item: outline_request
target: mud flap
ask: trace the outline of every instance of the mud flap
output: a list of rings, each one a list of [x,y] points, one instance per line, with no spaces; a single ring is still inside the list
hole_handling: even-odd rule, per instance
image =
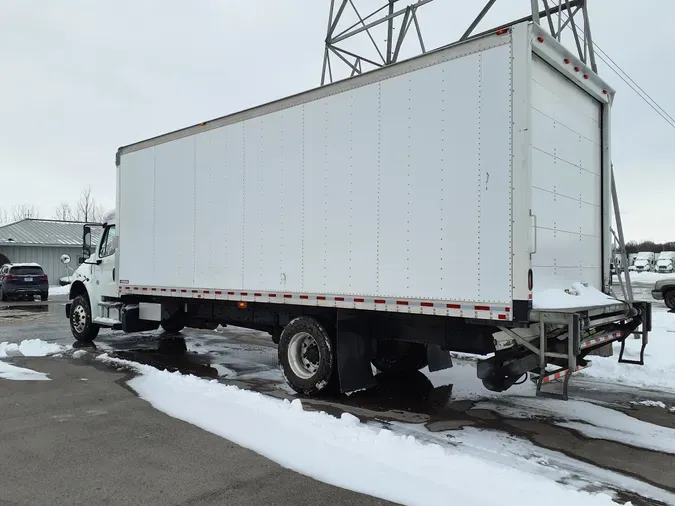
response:
[[[337,368],[340,392],[346,393],[373,387],[377,384],[373,376],[371,363],[372,347],[370,339],[366,338],[355,320],[343,319],[338,319],[336,328],[337,360]]]
[[[429,371],[432,372],[452,368],[453,364],[450,352],[442,349],[441,346],[433,344],[427,344],[427,358]]]
[[[121,312],[122,328],[123,332],[129,333],[155,330],[159,328],[159,322],[140,320],[138,304],[133,306],[127,306],[123,307]]]

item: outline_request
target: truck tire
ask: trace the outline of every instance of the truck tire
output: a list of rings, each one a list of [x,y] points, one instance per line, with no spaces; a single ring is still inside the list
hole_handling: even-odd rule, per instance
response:
[[[42,292],[41,295],[41,301],[48,301],[48,292]]]
[[[306,395],[314,395],[326,390],[334,381],[334,360],[333,347],[329,335],[321,324],[313,318],[303,316],[294,319],[285,327],[281,334],[278,349],[278,356],[282,371],[289,386],[299,393]]]
[[[373,365],[381,372],[413,372],[423,368],[427,365],[427,349],[425,344],[391,340],[390,339],[378,341],[377,346],[377,350],[372,361]]]
[[[161,326],[163,330],[167,333],[173,334],[181,332],[185,327],[184,323],[184,319],[182,313],[176,313],[169,318],[161,321]]]
[[[675,289],[671,289],[664,293],[664,301],[667,307],[672,310],[675,310]]]
[[[80,295],[75,298],[72,304],[70,312],[70,325],[71,331],[75,339],[79,342],[92,342],[97,336],[99,332],[99,326],[92,322],[92,315],[89,301],[86,296]]]

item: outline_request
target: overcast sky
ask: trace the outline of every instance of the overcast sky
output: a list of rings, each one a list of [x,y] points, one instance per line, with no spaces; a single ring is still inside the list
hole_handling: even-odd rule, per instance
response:
[[[203,0],[199,1],[87,0],[0,0],[0,169],[2,193],[0,207],[10,210],[16,204],[37,204],[43,217],[50,217],[59,201],[75,201],[81,188],[90,184],[96,199],[108,209],[115,205],[115,154],[117,147],[318,86],[329,0]],[[627,239],[675,240],[675,132],[634,93],[599,61],[600,73],[617,89],[613,120],[613,155]],[[672,24],[675,14],[674,0],[644,0],[642,11],[631,7],[631,0],[589,0],[594,41],[671,114],[675,116]],[[437,0],[419,11],[427,46],[437,47],[458,37],[482,7],[482,1]],[[486,29],[528,14],[529,0],[498,0],[494,10],[479,28]],[[354,0],[366,10],[381,0]],[[411,39],[408,54],[415,49]],[[401,7],[413,1],[402,0]]]

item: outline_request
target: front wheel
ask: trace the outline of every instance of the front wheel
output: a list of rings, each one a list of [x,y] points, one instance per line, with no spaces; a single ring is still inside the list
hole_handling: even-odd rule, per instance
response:
[[[664,295],[664,301],[667,307],[672,310],[675,310],[675,290],[668,290]]]
[[[72,304],[70,314],[70,323],[71,331],[76,340],[80,342],[92,342],[97,336],[99,332],[99,326],[92,322],[92,315],[89,301],[86,296],[80,295],[75,298]]]
[[[278,349],[278,357],[287,382],[296,392],[308,395],[314,395],[327,389],[334,378],[334,366],[333,349],[329,335],[320,323],[312,318],[303,316],[293,320],[286,326],[281,334]]]

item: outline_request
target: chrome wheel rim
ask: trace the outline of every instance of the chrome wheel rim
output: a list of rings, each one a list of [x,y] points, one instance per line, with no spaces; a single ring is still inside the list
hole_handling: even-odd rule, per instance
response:
[[[288,351],[289,366],[295,375],[302,379],[310,379],[315,375],[319,367],[320,354],[317,342],[311,335],[305,332],[301,332],[294,335],[289,342]]]
[[[72,324],[74,330],[78,333],[82,333],[86,327],[87,315],[85,309],[82,305],[78,305],[73,309],[73,313]]]

